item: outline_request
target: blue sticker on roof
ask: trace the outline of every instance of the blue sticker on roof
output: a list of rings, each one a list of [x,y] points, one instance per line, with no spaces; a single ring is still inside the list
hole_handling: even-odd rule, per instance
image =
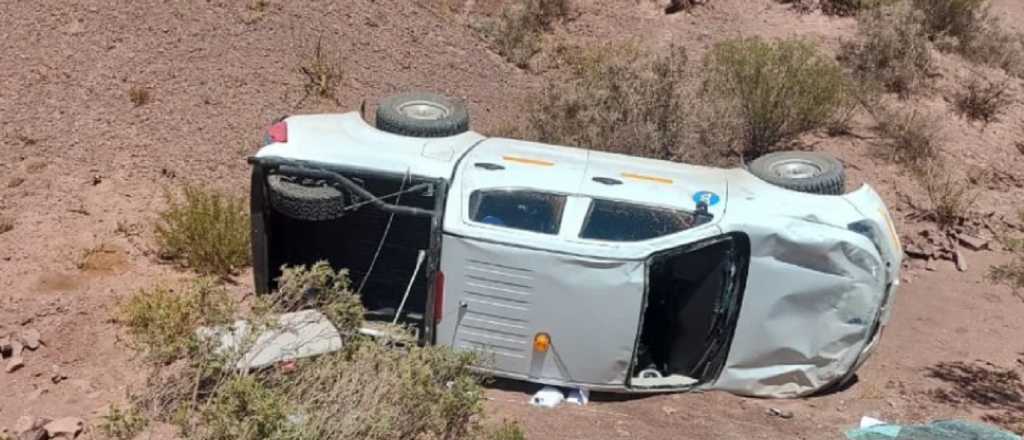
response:
[[[707,191],[702,191],[694,194],[693,199],[696,204],[705,203],[709,206],[713,206],[717,205],[721,201],[720,197],[716,193]]]

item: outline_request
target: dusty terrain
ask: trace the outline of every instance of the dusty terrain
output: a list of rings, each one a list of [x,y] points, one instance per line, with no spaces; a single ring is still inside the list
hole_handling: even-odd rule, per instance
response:
[[[93,420],[112,402],[121,401],[143,374],[110,317],[112,304],[136,289],[191,276],[159,261],[154,255],[149,224],[162,203],[162,190],[193,181],[245,195],[248,184],[246,156],[254,152],[264,124],[281,114],[356,109],[362,101],[400,90],[424,88],[463,97],[469,104],[476,129],[484,132],[515,116],[516,101],[541,84],[544,77],[507,65],[466,23],[472,13],[494,13],[494,2],[471,1],[467,11],[447,15],[400,0],[350,0],[342,2],[274,1],[263,11],[252,10],[247,1],[175,2],[29,1],[15,0],[0,3],[0,214],[14,219],[14,229],[0,235],[0,334],[32,327],[42,333],[43,347],[25,354],[25,368],[0,375],[0,426],[11,426],[20,415],[78,416]],[[1014,405],[967,399],[957,405],[936,397],[935,390],[987,386],[980,376],[950,374],[949,362],[964,362],[982,372],[1013,368],[1024,361],[1024,302],[984,278],[988,267],[1008,258],[999,251],[966,252],[967,272],[941,261],[927,271],[921,261],[908,262],[893,319],[880,348],[850,388],[821,397],[787,401],[752,400],[719,393],[623,398],[597,395],[592,405],[544,411],[526,405],[533,387],[502,383],[489,390],[489,414],[521,422],[530,438],[604,438],[837,439],[865,414],[902,423],[954,417],[978,420],[988,411]],[[713,42],[736,36],[807,36],[832,49],[855,32],[854,19],[799,14],[770,0],[719,0],[690,14],[664,15],[654,2],[579,1],[578,17],[557,32],[579,42],[635,38],[656,49],[674,41],[687,47],[694,63]],[[998,121],[983,127],[955,117],[941,93],[970,71],[960,59],[943,54],[933,91],[914,104],[942,116],[945,153],[967,173],[976,168],[1000,172],[980,195],[977,210],[997,217],[1009,214],[1024,196],[1024,152],[1014,147],[1024,136],[1021,81],[1010,83],[1015,102]],[[894,210],[903,235],[910,238],[923,226],[913,219],[911,204],[923,204],[922,193],[901,169],[873,155],[876,142],[865,121],[858,121],[851,137],[808,139],[816,148],[836,154],[847,164],[853,183],[868,182],[877,187]],[[303,98],[302,79],[296,69],[319,39],[345,71],[336,101]],[[1024,8],[1018,0],[994,0],[995,9],[1013,26],[1024,24]],[[152,101],[136,108],[128,97],[130,87],[148,88]],[[252,281],[244,272],[232,288],[243,295]],[[792,412],[792,419],[769,415],[769,408]],[[55,368],[67,379],[54,383]]]

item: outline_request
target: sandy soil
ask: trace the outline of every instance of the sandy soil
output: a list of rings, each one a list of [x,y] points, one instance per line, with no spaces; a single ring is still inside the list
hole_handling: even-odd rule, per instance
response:
[[[20,415],[98,417],[110,403],[122,400],[143,373],[110,318],[112,305],[138,288],[182,280],[190,275],[160,263],[153,254],[149,224],[161,204],[162,190],[186,183],[202,183],[242,194],[247,190],[246,156],[254,151],[263,125],[282,114],[356,109],[362,101],[400,90],[426,88],[462,97],[470,104],[476,130],[485,131],[514,116],[515,102],[540,85],[544,78],[506,65],[465,23],[472,14],[493,14],[496,1],[470,1],[463,12],[447,15],[401,0],[352,0],[325,4],[303,0],[273,2],[265,12],[252,11],[245,1],[174,2],[145,0],[115,5],[100,0],[38,1],[0,1],[0,214],[14,219],[14,230],[0,235],[0,334],[30,328],[40,330],[45,346],[26,354],[26,367],[11,374],[0,373],[0,426],[11,426]],[[621,438],[814,439],[837,438],[865,414],[905,423],[953,416],[977,419],[999,406],[969,400],[955,405],[936,397],[935,391],[959,386],[942,362],[964,362],[988,371],[1014,367],[1024,356],[1023,302],[984,279],[988,266],[1007,260],[1001,251],[967,252],[968,272],[960,272],[945,261],[926,271],[920,262],[910,263],[880,350],[860,373],[857,385],[823,397],[785,401],[744,399],[721,393],[670,395],[626,399],[600,395],[587,407],[543,411],[526,405],[533,386],[506,384],[490,389],[487,409],[494,417],[520,420],[531,438]],[[736,36],[805,36],[833,49],[856,30],[854,20],[800,14],[769,0],[719,0],[691,14],[662,15],[657,3],[596,0],[582,3],[577,18],[558,33],[564,38],[581,42],[634,39],[656,48],[674,42],[688,47],[694,60],[715,41]],[[982,128],[955,117],[942,97],[960,78],[974,73],[958,58],[942,55],[933,91],[912,104],[941,118],[945,152],[964,174],[980,169],[1000,171],[979,196],[978,210],[1002,217],[1024,200],[1024,155],[1014,146],[1024,135],[1021,81],[1009,83],[1015,101],[999,121]],[[866,121],[859,121],[851,137],[808,139],[818,149],[835,153],[849,166],[852,182],[870,182],[886,196],[906,237],[923,227],[908,217],[924,195],[901,169],[877,157],[877,142]],[[296,69],[318,40],[345,68],[337,102],[303,98],[302,79]],[[995,0],[995,9],[1014,25],[1024,22],[1024,9],[1017,0]],[[153,101],[137,108],[128,99],[132,86],[149,88]],[[793,412],[791,420],[770,416],[769,407]],[[252,281],[243,273],[234,289],[246,293]],[[54,367],[68,379],[54,384]]]

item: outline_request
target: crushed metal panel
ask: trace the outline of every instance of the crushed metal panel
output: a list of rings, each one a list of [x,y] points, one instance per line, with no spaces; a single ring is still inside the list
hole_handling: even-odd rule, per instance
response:
[[[218,345],[217,354],[239,355],[236,365],[237,370],[249,370],[267,367],[279,362],[315,356],[337,351],[342,348],[342,342],[339,332],[323,314],[315,310],[306,310],[279,315],[275,324],[254,337],[252,333],[252,326],[248,321],[238,320],[231,327],[201,328],[196,331],[201,337],[215,338]]]
[[[813,393],[845,377],[852,369],[872,335],[871,331],[878,319],[884,288],[883,264],[866,239],[860,235],[818,223],[794,220],[771,227],[747,225],[743,228],[750,236],[752,252],[746,292],[734,341],[723,373],[712,387],[738,394],[768,397],[796,397]]]

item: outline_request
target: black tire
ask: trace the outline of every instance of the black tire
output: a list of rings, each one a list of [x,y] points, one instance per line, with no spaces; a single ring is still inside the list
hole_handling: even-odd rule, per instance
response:
[[[434,93],[417,92],[396,95],[384,98],[377,107],[376,114],[376,125],[379,130],[400,135],[415,137],[431,138],[452,136],[463,133],[469,130],[469,116],[466,106],[460,102]]]
[[[267,178],[270,203],[274,210],[289,217],[301,220],[318,221],[334,219],[343,216],[346,205],[344,193],[336,188],[326,184],[278,175],[272,175]]]
[[[846,176],[843,164],[830,155],[812,152],[788,151],[767,154],[751,162],[748,168],[752,174],[774,185],[796,191],[807,193],[825,195],[841,195],[845,193]]]

